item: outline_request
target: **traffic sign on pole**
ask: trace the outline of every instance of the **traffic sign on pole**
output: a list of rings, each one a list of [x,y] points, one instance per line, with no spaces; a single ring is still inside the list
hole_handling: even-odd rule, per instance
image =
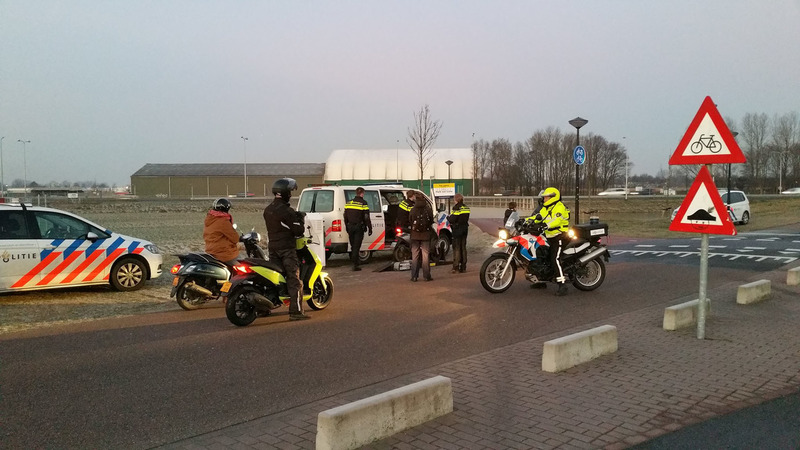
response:
[[[586,159],[586,153],[584,147],[580,146],[576,146],[574,149],[573,154],[573,158],[574,162],[578,165],[583,165]]]
[[[746,159],[728,127],[725,123],[711,98],[707,95],[675,151],[669,161],[669,165],[694,164],[745,163]]]
[[[706,166],[702,166],[694,182],[670,226],[668,230],[677,231],[711,234],[733,235],[737,234],[735,227]]]

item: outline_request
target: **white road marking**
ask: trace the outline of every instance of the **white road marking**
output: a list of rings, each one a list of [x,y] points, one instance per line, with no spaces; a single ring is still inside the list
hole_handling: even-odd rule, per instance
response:
[[[798,259],[798,257],[786,256],[758,255],[747,255],[723,253],[709,253],[709,257],[717,256],[727,258],[732,260],[740,258],[754,259],[758,262],[769,260],[783,261],[786,265]],[[701,252],[667,251],[620,250],[616,249],[610,249],[609,251],[612,255],[631,254],[635,256],[641,256],[647,254],[653,254],[659,256],[674,255],[682,258],[690,256],[699,256]]]
[[[673,248],[687,248],[691,246],[687,245],[671,245],[668,247]]]
[[[753,250],[764,250],[767,248],[765,247],[745,247],[742,249]]]
[[[655,245],[649,245],[641,244],[639,245],[634,246],[636,247],[651,248],[657,246]]]

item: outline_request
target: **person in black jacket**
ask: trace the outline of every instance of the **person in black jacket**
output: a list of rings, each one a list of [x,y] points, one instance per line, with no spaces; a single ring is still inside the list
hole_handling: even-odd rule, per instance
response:
[[[415,192],[412,190],[408,190],[406,194],[407,198],[406,198],[399,204],[399,208],[396,221],[396,227],[401,228],[405,232],[409,232],[409,213],[415,204]]]
[[[356,196],[349,202],[345,205],[344,218],[345,225],[349,238],[351,253],[351,257],[353,264],[353,271],[361,271],[359,257],[359,252],[363,241],[365,230],[371,237],[372,233],[372,223],[371,225],[369,206],[363,197],[365,190],[361,187],[356,188]]]
[[[451,226],[453,241],[453,252],[454,256],[452,273],[463,273],[466,271],[467,257],[467,251],[466,246],[468,231],[470,213],[470,209],[463,202],[464,199],[462,194],[458,193],[454,197],[456,204],[452,207],[452,212],[448,217]]]
[[[296,239],[304,234],[304,215],[293,210],[289,203],[292,191],[297,189],[296,180],[289,178],[281,178],[274,183],[272,189],[274,200],[265,209],[263,215],[267,229],[269,257],[270,261],[276,262],[283,267],[290,299],[289,312],[290,320],[301,320],[310,319],[311,316],[304,314],[302,302],[302,283],[299,277],[299,260],[296,249]]]
[[[433,220],[433,213],[427,202],[421,200],[415,203],[409,214],[411,247],[412,254],[411,275],[411,281],[416,282],[418,278],[420,267],[426,281],[432,281],[429,258],[431,239],[435,233],[432,228]]]

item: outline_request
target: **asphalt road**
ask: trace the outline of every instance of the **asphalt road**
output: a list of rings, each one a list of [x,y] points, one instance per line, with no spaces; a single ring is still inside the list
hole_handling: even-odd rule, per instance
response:
[[[434,282],[409,283],[409,272],[349,272],[345,263],[330,263],[337,293],[331,307],[314,313],[311,321],[289,323],[285,313],[258,320],[247,328],[236,328],[228,322],[220,305],[197,311],[160,313],[55,327],[0,336],[0,441],[8,448],[149,448],[291,408],[321,398],[478,353],[654,305],[665,305],[696,298],[698,275],[697,267],[660,258],[612,258],[604,285],[595,292],[581,292],[571,288],[568,297],[554,297],[554,289],[532,290],[520,279],[504,294],[492,295],[483,290],[476,275],[482,260],[474,254],[466,274],[451,274],[448,266],[432,268]],[[718,267],[710,272],[709,288],[736,281],[761,268],[757,263],[742,267]],[[375,270],[384,265],[377,261],[368,267]]]

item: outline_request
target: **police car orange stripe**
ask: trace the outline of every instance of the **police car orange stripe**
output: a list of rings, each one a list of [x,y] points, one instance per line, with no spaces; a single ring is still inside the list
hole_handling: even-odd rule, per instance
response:
[[[76,250],[84,244],[85,240],[76,240],[61,254],[64,256],[64,260],[36,285],[39,286],[46,285],[48,284],[65,269],[77,259],[82,253]],[[53,241],[52,245],[59,246],[64,240]]]
[[[91,281],[95,278],[109,265],[121,255],[125,252],[125,248],[121,249],[118,248],[112,252],[110,256],[106,257],[101,263],[97,265],[91,273],[83,280],[84,282]],[[103,278],[103,279],[107,279],[107,276]]]
[[[61,281],[62,284],[71,282],[80,274],[100,256],[105,250],[93,250],[90,255],[89,252],[92,250],[86,250],[87,257],[77,268]]]
[[[30,281],[61,254],[61,252],[50,252],[45,258],[30,271],[10,287],[13,288],[19,288],[24,286]]]

